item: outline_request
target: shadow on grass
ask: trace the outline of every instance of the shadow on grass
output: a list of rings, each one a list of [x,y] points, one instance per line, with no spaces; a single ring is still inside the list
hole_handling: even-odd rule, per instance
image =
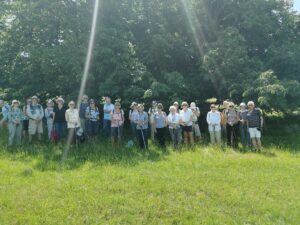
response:
[[[66,160],[62,162],[62,157],[66,149],[66,145],[60,143],[55,145],[51,143],[46,144],[44,143],[37,143],[30,145],[26,144],[19,147],[15,147],[11,148],[5,147],[2,148],[12,161],[14,160],[32,163],[32,168],[41,171],[47,171],[52,170],[54,171],[78,169],[88,162],[91,162],[91,167],[95,167],[111,165],[118,165],[127,167],[130,166],[135,166],[144,161],[149,161],[156,162],[162,160],[164,160],[169,153],[169,149],[163,149],[151,144],[148,150],[143,150],[136,147],[126,148],[124,143],[121,147],[112,147],[111,142],[104,142],[97,141],[93,142],[88,142],[76,147],[70,147]]]

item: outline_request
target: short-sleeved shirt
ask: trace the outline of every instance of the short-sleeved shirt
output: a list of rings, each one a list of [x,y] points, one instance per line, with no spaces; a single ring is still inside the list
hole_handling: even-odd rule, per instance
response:
[[[167,118],[167,120],[169,125],[169,129],[176,129],[180,128],[180,115],[178,113],[172,114],[170,113]]]
[[[7,121],[10,123],[15,123],[17,121],[21,122],[23,120],[24,116],[22,110],[19,108],[13,108],[11,109],[10,109],[6,116],[7,116]]]
[[[83,103],[83,101],[80,105],[79,115],[81,119],[85,119],[85,116],[86,110],[89,105],[88,103]]]
[[[232,123],[232,124],[237,122],[238,120],[238,113],[234,110],[228,110],[226,114],[227,119],[227,123]]]
[[[99,114],[100,114],[98,109],[96,106],[95,109],[93,109],[89,107],[87,107],[86,110],[86,112],[89,116],[90,117],[89,120],[95,122],[99,120]]]
[[[143,129],[148,129],[148,122],[149,122],[148,118],[148,114],[144,111],[143,112],[139,112],[138,117],[137,123],[138,122],[144,122],[142,123],[144,124],[140,125],[137,124],[137,128],[138,130]]]
[[[246,121],[247,120],[247,116],[248,110],[241,110],[237,113],[239,114],[239,118],[242,120]]]
[[[198,122],[198,116],[193,113],[193,117],[192,121],[195,123],[196,122]],[[194,110],[198,113],[200,113],[200,111],[198,107],[197,106]],[[192,108],[191,109],[192,111]]]
[[[113,104],[109,104],[105,103],[103,107],[103,110],[105,111],[106,110],[111,111],[109,112],[104,112],[104,114],[104,115],[103,119],[106,120],[111,120],[110,115],[111,114],[109,113],[114,110],[114,105]]]
[[[124,121],[124,113],[122,109],[120,112],[116,112],[114,109],[111,113],[111,115],[113,119],[111,123],[111,127],[119,127],[123,125]]]
[[[54,123],[62,123],[66,122],[65,115],[67,109],[65,109],[67,108],[63,106],[60,110],[58,107],[54,108],[54,112],[53,110],[54,114],[55,112]]]
[[[192,115],[193,117],[193,113],[191,109],[187,109],[187,111],[182,110],[180,111],[180,115],[182,120],[185,124],[185,126],[192,126],[193,124],[192,120],[191,122],[190,120]]]
[[[260,110],[255,108],[255,109],[251,110],[253,111],[248,111],[247,115],[247,119],[249,128],[253,128],[260,127],[261,125],[261,112]]]
[[[8,113],[10,109],[10,106],[7,104],[5,104],[2,108],[2,113],[3,117],[7,117]]]
[[[138,118],[139,114],[137,110],[132,111],[134,110],[130,110],[129,114],[131,118],[131,121],[134,122],[138,120]]]
[[[164,128],[165,126],[166,116],[165,112],[162,112],[160,115],[157,111],[154,115],[155,125],[156,123],[156,128]]]

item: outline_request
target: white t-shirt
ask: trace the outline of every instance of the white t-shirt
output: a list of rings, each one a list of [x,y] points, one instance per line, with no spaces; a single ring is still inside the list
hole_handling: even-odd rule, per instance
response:
[[[219,111],[215,111],[215,112],[210,111],[209,113],[208,111],[207,118],[207,122],[209,126],[209,131],[220,131],[221,129],[221,115]]]
[[[104,118],[104,120],[111,120],[110,113],[111,112],[114,110],[114,105],[110,103],[110,104],[105,103],[103,107],[103,109],[104,111],[106,110],[110,112],[104,112]]]
[[[192,122],[191,118],[193,115],[193,113],[191,109],[187,109],[187,111],[181,110],[180,112],[180,116],[182,120],[185,124],[185,126],[192,126],[193,122]]]
[[[180,127],[180,115],[177,113],[173,114],[169,114],[167,118],[168,123],[169,125],[169,129],[176,129]]]

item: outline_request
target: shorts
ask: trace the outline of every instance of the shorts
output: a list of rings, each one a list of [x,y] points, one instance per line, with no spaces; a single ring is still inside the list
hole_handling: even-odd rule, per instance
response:
[[[31,120],[30,118],[29,123],[28,131],[30,135],[35,135],[36,133],[41,134],[43,133],[43,125],[42,120],[39,121],[35,120]]]
[[[261,131],[260,131],[256,128],[249,128],[250,139],[251,138],[261,138]]]
[[[120,137],[118,138],[122,137],[123,126],[118,127],[120,128],[116,127],[111,127],[111,137]]]
[[[23,129],[24,131],[28,131],[29,125],[29,120],[23,120]]]
[[[190,126],[182,126],[182,131],[185,132],[193,132],[193,126],[192,125]]]

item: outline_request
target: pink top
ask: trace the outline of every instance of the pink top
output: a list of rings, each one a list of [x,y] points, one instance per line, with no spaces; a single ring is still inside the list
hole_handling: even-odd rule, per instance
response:
[[[113,112],[112,110],[110,114],[111,116],[111,127],[119,127],[123,125],[124,121],[124,113],[122,109],[120,112],[116,112],[114,109]]]

